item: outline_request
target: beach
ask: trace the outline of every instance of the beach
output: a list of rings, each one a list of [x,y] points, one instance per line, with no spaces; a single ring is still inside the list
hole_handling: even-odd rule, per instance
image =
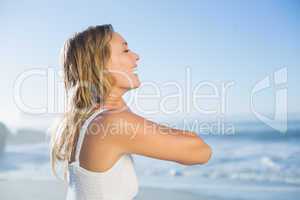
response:
[[[266,199],[287,200],[295,200],[299,195],[299,187],[287,187],[248,185],[241,186],[238,184],[234,184],[220,185],[219,183],[215,185],[209,183],[204,185],[196,191],[191,191],[187,189],[169,189],[171,188],[140,186],[138,194],[134,200],[211,200],[231,200],[235,199],[244,200],[251,200],[255,199],[260,200]],[[14,199],[19,200],[64,200],[66,196],[66,188],[63,182],[55,180],[32,180],[28,179],[18,180],[12,180],[0,179],[0,200],[10,200]]]
[[[0,200],[9,200],[13,199],[24,200],[64,200],[66,195],[66,188],[62,182],[49,180],[0,180]],[[190,192],[185,191],[181,190],[176,190],[162,189],[151,187],[141,187],[139,191],[138,195],[134,200],[150,200],[154,199],[159,200],[198,200],[203,199],[197,195]]]

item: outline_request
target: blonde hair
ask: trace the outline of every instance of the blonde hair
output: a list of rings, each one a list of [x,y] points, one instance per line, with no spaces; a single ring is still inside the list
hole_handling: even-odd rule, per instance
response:
[[[61,65],[63,66],[64,78],[64,83],[67,100],[66,110],[60,123],[51,130],[51,149],[50,153],[51,163],[51,168],[53,173],[57,177],[56,163],[62,162],[64,169],[64,180],[66,180],[67,170],[68,163],[71,161],[71,155],[75,150],[78,137],[79,131],[85,119],[92,115],[94,110],[97,105],[101,105],[104,101],[114,83],[112,76],[108,73],[106,67],[111,55],[111,49],[109,43],[112,37],[112,33],[114,32],[112,25],[108,24],[104,24],[104,25],[92,26],[81,32],[77,32],[64,43],[61,54]]]

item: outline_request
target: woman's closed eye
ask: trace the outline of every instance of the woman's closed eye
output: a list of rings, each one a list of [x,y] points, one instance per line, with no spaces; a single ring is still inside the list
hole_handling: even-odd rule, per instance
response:
[[[127,49],[125,50],[123,51],[127,53],[131,50]]]

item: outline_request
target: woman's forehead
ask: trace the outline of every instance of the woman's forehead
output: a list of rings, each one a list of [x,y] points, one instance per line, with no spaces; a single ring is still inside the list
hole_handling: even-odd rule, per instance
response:
[[[115,45],[123,46],[124,44],[126,47],[127,43],[126,41],[119,33],[115,32],[114,31],[111,42]]]

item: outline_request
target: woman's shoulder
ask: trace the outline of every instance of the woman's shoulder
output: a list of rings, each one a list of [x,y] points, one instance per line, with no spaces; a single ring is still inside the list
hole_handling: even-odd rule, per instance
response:
[[[100,112],[90,123],[87,130],[87,135],[100,136],[101,139],[104,135],[112,134],[116,134],[115,135],[122,130],[124,130],[124,127],[128,126],[130,124],[137,124],[141,122],[144,118],[133,112],[128,108],[129,109],[124,109],[120,110],[114,109],[105,110],[104,112]]]

